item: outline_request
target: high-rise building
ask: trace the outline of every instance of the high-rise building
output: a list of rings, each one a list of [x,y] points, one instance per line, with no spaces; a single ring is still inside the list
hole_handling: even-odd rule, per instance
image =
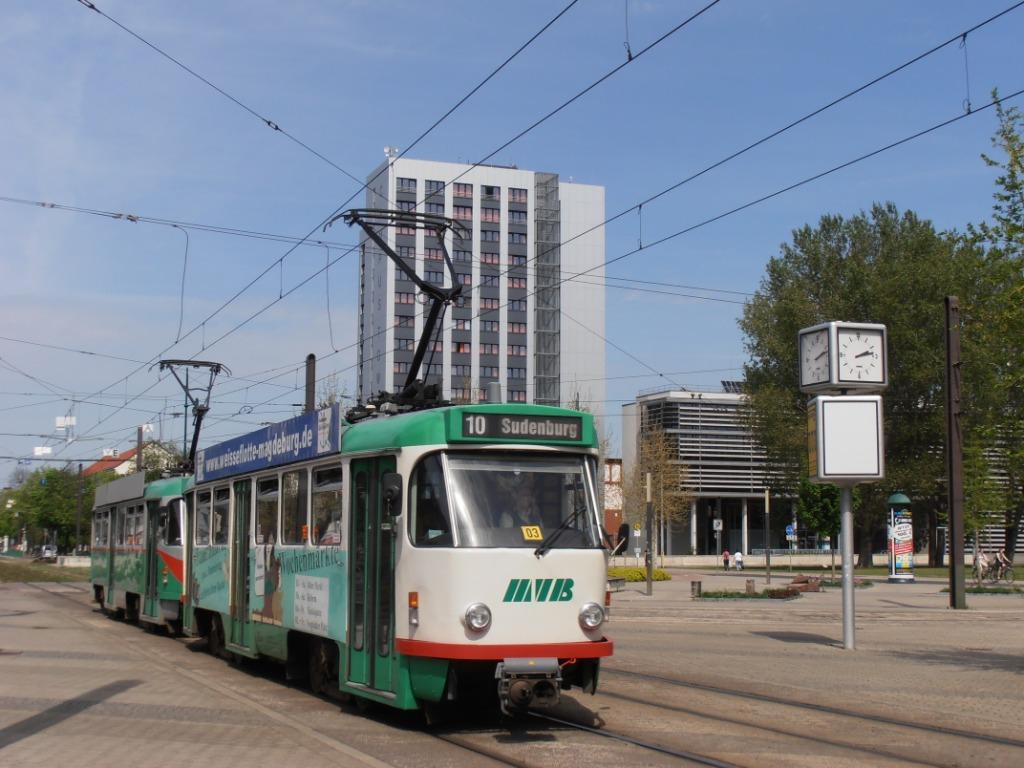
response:
[[[447,233],[446,246],[454,264],[457,280],[464,286],[462,298],[448,312],[423,361],[419,374],[429,383],[439,383],[444,397],[456,402],[484,402],[488,382],[500,382],[506,401],[569,406],[578,403],[596,413],[603,404],[605,388],[604,312],[604,187],[562,181],[557,174],[528,171],[513,167],[437,162],[393,157],[392,150],[385,162],[371,173],[365,204],[367,208],[415,211],[454,218],[469,231],[464,239]],[[358,394],[361,401],[382,391],[399,391],[406,380],[429,305],[424,303],[414,283],[364,234],[361,245]],[[451,283],[439,244],[431,231],[391,226],[381,233],[393,250],[426,281],[447,287]],[[577,280],[565,279],[582,272],[588,273]]]

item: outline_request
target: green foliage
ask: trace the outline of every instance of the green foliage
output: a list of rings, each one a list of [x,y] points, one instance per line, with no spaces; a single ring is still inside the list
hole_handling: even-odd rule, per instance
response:
[[[647,572],[645,568],[639,567],[616,566],[608,568],[608,578],[624,578],[628,582],[646,582],[647,578]],[[662,569],[654,568],[652,578],[653,581],[664,581],[671,580],[671,575]]]
[[[889,333],[890,387],[885,396],[886,482],[862,487],[856,517],[862,531],[869,532],[884,524],[885,498],[896,489],[916,498],[937,497],[943,492],[945,427],[944,414],[945,329],[944,296],[967,295],[984,261],[977,245],[954,234],[937,233],[930,222],[891,204],[878,205],[849,219],[835,215],[822,216],[816,227],[803,226],[769,263],[760,286],[740,320],[749,356],[745,376],[753,410],[753,429],[766,448],[780,490],[800,492],[800,478],[806,477],[806,396],[799,392],[796,342],[798,329],[834,319],[885,323]],[[827,525],[832,519],[832,503],[809,490],[801,499],[806,515]]]
[[[799,489],[798,506],[798,515],[803,526],[824,535],[834,537],[838,535],[840,527],[840,492],[838,487],[830,485],[823,485],[811,483],[805,478],[801,478]]]
[[[27,476],[19,487],[8,492],[8,498],[14,503],[8,508],[4,502],[4,508],[0,514],[0,533],[16,537],[24,528],[32,545],[42,543],[46,532],[56,532],[58,541],[63,549],[73,547],[79,511],[79,475],[69,470],[50,467],[36,470]],[[87,542],[91,528],[91,511],[96,487],[112,478],[112,472],[81,479],[81,526],[83,542]]]

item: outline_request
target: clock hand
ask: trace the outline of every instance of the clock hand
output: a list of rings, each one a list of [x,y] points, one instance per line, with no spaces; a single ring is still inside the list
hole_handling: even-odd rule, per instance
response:
[[[828,354],[828,350],[824,350],[818,355],[814,358],[815,361],[820,359]]]
[[[861,358],[867,356],[871,356],[875,354],[873,351],[869,350],[856,355],[855,354],[855,358]]]

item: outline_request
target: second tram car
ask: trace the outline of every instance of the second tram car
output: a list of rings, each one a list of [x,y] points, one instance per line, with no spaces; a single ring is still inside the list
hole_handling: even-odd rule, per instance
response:
[[[401,709],[421,709],[495,693],[505,712],[554,704],[564,688],[596,689],[600,659],[614,650],[603,632],[608,604],[606,558],[597,502],[597,439],[591,415],[546,406],[495,404],[440,407],[393,416],[377,415],[352,423],[342,420],[338,406],[300,416],[199,452],[194,487],[185,488],[184,619],[187,632],[206,636],[214,653],[280,659],[293,677],[306,676],[315,692],[361,697]]]

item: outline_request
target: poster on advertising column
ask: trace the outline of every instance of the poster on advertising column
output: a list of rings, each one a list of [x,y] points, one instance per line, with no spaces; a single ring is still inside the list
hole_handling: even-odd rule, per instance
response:
[[[909,509],[890,508],[889,540],[890,566],[889,581],[914,581],[913,564],[913,555],[914,547],[912,517]]]

